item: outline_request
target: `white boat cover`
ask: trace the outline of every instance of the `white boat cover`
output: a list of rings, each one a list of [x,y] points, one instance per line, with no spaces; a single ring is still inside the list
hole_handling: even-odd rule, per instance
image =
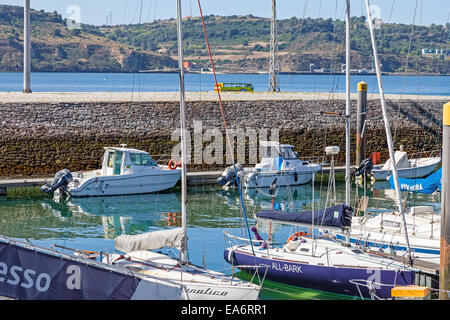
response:
[[[114,239],[115,248],[120,251],[127,252],[135,251],[140,250],[153,250],[165,247],[169,247],[176,248],[181,250],[183,246],[186,239],[185,235],[181,227],[175,229],[154,231],[142,234],[134,235],[120,235]]]
[[[407,155],[407,153],[402,151],[395,151],[394,156],[396,167],[398,169],[407,168],[409,167],[409,163]],[[389,158],[383,166],[381,170],[392,170],[392,162],[390,158]]]

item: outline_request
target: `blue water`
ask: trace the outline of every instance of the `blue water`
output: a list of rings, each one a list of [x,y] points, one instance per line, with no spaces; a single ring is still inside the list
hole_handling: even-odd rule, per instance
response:
[[[22,240],[26,240],[36,245],[48,248],[53,244],[84,250],[114,252],[114,238],[122,234],[138,234],[150,231],[177,227],[181,226],[181,215],[180,188],[175,188],[166,192],[143,195],[87,198],[63,200],[47,199],[10,199],[0,196],[0,235]],[[188,189],[187,221],[189,260],[198,265],[204,265],[209,269],[230,273],[230,265],[225,262],[223,255],[224,250],[227,246],[224,236],[224,232],[237,236],[245,236],[239,196],[237,190],[225,190],[220,187],[210,186],[195,186]],[[311,184],[286,188],[278,188],[274,201],[279,204],[283,211],[311,209],[314,197],[315,208],[324,208],[327,195],[328,178],[317,178],[313,194]],[[244,193],[243,197],[251,227],[256,225],[262,237],[267,239],[269,230],[274,234],[272,240],[276,243],[284,243],[295,230],[292,226],[257,222],[253,218],[253,214],[260,210],[269,210],[273,204],[271,196],[254,189]],[[377,182],[367,187],[367,195],[372,198],[383,199],[369,202],[370,212],[388,212],[395,208],[395,197],[387,182]],[[312,290],[296,290],[273,283],[264,293],[263,299],[335,299],[334,297],[322,296]],[[436,212],[440,212],[440,195],[410,194],[408,196],[408,205],[431,205]],[[336,182],[337,201],[343,203],[345,196],[345,190],[343,182]],[[352,185],[352,200],[357,194],[362,197],[364,189],[360,186]],[[407,198],[404,191],[403,198]]]
[[[31,73],[31,89],[35,92],[152,92],[179,91],[178,75],[174,73],[142,73],[138,74],[124,73]],[[382,77],[385,94],[413,94],[450,96],[450,76],[399,76],[387,75]],[[281,92],[315,92],[338,93],[345,92],[345,75],[301,75],[281,74],[280,79]],[[239,82],[252,83],[256,92],[263,92],[268,90],[268,74],[217,74],[218,82]],[[186,91],[212,91],[214,83],[213,74],[197,74],[187,73],[185,77]],[[0,73],[0,92],[21,92],[23,88],[23,73]],[[364,81],[368,83],[368,94],[375,94],[379,93],[376,76],[372,75],[351,75],[351,91],[356,92],[357,82]]]

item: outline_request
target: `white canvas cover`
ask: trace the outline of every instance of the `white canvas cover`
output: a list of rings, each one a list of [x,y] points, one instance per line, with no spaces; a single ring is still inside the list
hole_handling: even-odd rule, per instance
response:
[[[396,167],[398,169],[407,168],[409,167],[408,156],[407,158],[407,153],[402,151],[395,151],[394,156]],[[383,166],[381,170],[392,170],[392,162],[389,158]]]
[[[123,235],[116,237],[114,241],[115,247],[118,251],[128,252],[140,250],[153,250],[165,247],[169,247],[176,248],[181,250],[184,244],[186,237],[181,228],[177,228],[175,229],[154,231],[142,234],[134,235]]]

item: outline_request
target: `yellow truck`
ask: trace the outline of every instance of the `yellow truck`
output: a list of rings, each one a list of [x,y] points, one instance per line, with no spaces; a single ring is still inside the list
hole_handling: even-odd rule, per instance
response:
[[[224,92],[225,91],[230,91],[249,92],[253,92],[254,90],[253,85],[250,83],[216,83],[214,91]]]

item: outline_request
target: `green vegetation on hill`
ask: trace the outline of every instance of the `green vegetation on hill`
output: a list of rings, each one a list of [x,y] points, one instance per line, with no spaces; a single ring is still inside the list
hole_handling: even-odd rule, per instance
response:
[[[60,71],[125,72],[172,69],[177,67],[176,23],[174,19],[158,20],[151,23],[110,26],[81,25],[81,29],[69,30],[59,14],[33,10],[31,15],[33,52],[32,70],[37,71]],[[293,17],[279,21],[279,52],[281,72],[309,71],[311,62],[314,67],[340,71],[345,60],[345,22],[340,20],[303,18]],[[211,15],[205,17],[206,26],[216,66],[219,71],[238,72],[250,72],[267,71],[269,57],[270,19],[249,16],[233,16],[223,17]],[[438,55],[422,56],[422,48],[450,48],[450,25],[413,26],[402,24],[383,24],[376,32],[381,63],[383,72],[400,72],[450,74],[450,56]],[[0,71],[22,71],[23,21],[23,8],[11,6],[0,6]],[[200,17],[183,19],[185,59],[194,63],[199,67],[209,67],[208,56]],[[353,17],[351,39],[352,69],[371,69],[373,62],[369,31],[364,17]]]

